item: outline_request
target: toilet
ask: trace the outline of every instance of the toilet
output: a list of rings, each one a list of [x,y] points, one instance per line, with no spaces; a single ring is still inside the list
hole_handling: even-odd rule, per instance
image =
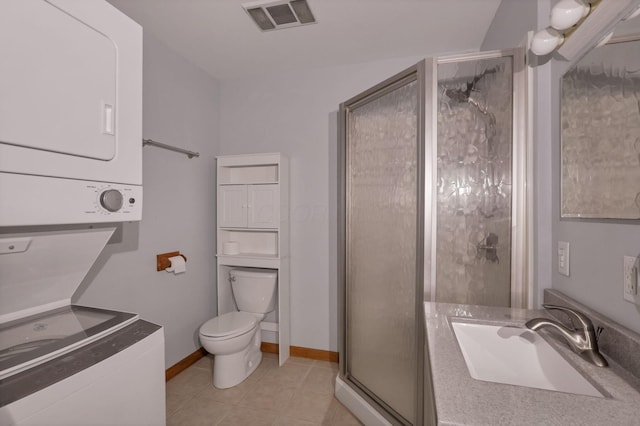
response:
[[[232,387],[244,381],[258,366],[262,360],[260,324],[266,314],[274,310],[276,297],[277,283],[277,271],[268,269],[248,268],[236,268],[229,271],[229,278],[238,311],[226,313],[209,320],[200,327],[199,334],[200,341],[205,350],[214,355],[213,384],[216,388],[224,389]]]

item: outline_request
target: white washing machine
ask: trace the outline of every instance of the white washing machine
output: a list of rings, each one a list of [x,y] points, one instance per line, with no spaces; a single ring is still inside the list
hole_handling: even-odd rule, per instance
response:
[[[71,297],[115,229],[115,225],[94,225],[61,230],[34,230],[28,233],[0,234],[0,425],[83,425],[165,425],[165,391],[164,336],[162,327],[140,319],[139,315],[89,307],[75,306],[70,303]]]
[[[164,336],[160,326],[138,319],[137,315],[77,306],[68,306],[5,324],[0,329],[0,365],[4,376],[0,381],[0,425],[165,425]]]

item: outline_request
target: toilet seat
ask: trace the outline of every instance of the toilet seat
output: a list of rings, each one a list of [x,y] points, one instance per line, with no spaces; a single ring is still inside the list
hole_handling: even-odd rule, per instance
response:
[[[200,334],[208,338],[224,340],[244,334],[254,329],[257,324],[257,318],[252,314],[245,312],[239,312],[237,311],[224,314],[209,320],[200,327]]]

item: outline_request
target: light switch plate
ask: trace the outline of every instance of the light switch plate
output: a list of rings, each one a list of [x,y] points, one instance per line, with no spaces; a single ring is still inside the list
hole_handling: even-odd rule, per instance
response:
[[[624,256],[623,278],[624,282],[624,300],[634,303],[638,304],[638,258],[631,256]]]
[[[565,276],[570,276],[570,267],[569,269],[570,261],[570,246],[569,242],[562,241],[558,241],[557,253],[558,259],[558,272]]]

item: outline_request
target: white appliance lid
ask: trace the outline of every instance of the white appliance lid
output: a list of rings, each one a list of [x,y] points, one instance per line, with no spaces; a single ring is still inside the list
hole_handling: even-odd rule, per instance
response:
[[[211,319],[202,325],[200,332],[202,335],[210,337],[224,337],[236,334],[242,334],[249,331],[256,326],[257,318],[252,314],[245,312],[230,312]]]
[[[0,381],[8,377],[97,340],[102,337],[135,321],[138,316],[134,314],[95,308],[71,305],[5,323],[0,325]]]
[[[0,324],[10,321],[60,307],[70,305],[71,298],[116,229],[116,225],[71,226],[64,229],[37,228],[33,231],[20,230],[16,233],[0,233]]]

